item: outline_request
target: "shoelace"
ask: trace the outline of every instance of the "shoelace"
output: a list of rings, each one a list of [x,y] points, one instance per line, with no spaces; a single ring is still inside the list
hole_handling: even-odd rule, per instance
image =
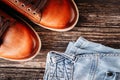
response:
[[[44,6],[47,1],[48,0],[18,0],[18,1],[23,3],[23,6],[30,6],[31,9],[38,13],[39,13]]]
[[[4,34],[8,28],[10,24],[10,21],[9,20],[5,20],[3,16],[0,16],[0,44],[2,44],[3,40],[2,39]]]

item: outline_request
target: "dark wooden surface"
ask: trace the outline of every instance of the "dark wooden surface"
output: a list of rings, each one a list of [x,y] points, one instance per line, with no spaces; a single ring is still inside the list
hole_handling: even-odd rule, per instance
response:
[[[63,52],[64,52],[69,41],[75,41],[78,37],[82,36],[91,41],[93,41],[99,43],[115,48],[120,48],[120,0],[75,0],[76,3],[78,7],[80,16],[77,24],[72,30],[65,32],[56,32],[44,29],[40,27],[36,26],[34,26],[35,31],[36,30],[40,37],[42,42],[42,47],[40,53],[33,59],[29,61],[21,62],[15,62],[9,61],[2,59],[0,59],[0,80],[42,80],[43,74],[44,74],[45,64],[47,52],[51,51],[52,50]]]

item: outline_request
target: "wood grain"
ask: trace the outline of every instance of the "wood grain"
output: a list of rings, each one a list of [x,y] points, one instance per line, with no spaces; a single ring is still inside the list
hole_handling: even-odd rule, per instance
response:
[[[43,77],[44,69],[35,69],[31,68],[33,69],[25,68],[18,68],[12,67],[10,68],[0,68],[0,80],[42,80]]]
[[[42,42],[42,47],[40,53],[33,59],[29,61],[21,62],[14,62],[1,59],[0,60],[0,80],[2,80],[2,76],[3,78],[3,80],[41,80],[40,76],[42,73],[42,77],[43,75],[45,66],[46,56],[49,51],[53,50],[57,51],[64,52],[67,46],[70,41],[75,41],[78,37],[82,36],[91,41],[93,41],[99,43],[115,48],[120,48],[120,0],[75,0],[76,3],[78,7],[80,16],[79,15],[79,20],[75,27],[71,30],[66,32],[56,32],[44,29],[33,24],[34,29],[36,30],[40,37]],[[34,77],[31,77],[32,76]]]

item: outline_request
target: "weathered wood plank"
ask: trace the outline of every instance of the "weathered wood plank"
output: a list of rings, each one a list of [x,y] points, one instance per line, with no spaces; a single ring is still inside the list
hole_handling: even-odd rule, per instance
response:
[[[11,67],[15,67],[28,68],[45,68],[46,54],[44,56],[43,53],[48,53],[45,51],[41,53],[31,60],[27,61],[18,62],[10,61],[2,59],[0,59],[0,67],[9,67],[7,68]]]
[[[43,77],[44,69],[36,69],[22,68],[17,68],[13,67],[11,68],[0,68],[0,80],[43,80]]]

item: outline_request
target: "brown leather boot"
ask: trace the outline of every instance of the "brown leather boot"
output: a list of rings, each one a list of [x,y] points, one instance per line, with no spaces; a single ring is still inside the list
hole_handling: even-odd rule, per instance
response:
[[[33,22],[42,27],[48,29],[55,31],[67,31],[73,28],[76,24],[78,20],[79,14],[78,15],[78,10],[74,2],[74,0],[0,0],[5,3],[11,7],[25,16]]]
[[[8,60],[17,61],[23,61],[31,59],[39,52],[41,46],[41,42],[38,35],[31,27],[31,26],[24,22],[24,23],[20,21],[15,20],[15,19],[8,15],[4,12],[1,9],[0,12],[0,58],[3,58]]]

